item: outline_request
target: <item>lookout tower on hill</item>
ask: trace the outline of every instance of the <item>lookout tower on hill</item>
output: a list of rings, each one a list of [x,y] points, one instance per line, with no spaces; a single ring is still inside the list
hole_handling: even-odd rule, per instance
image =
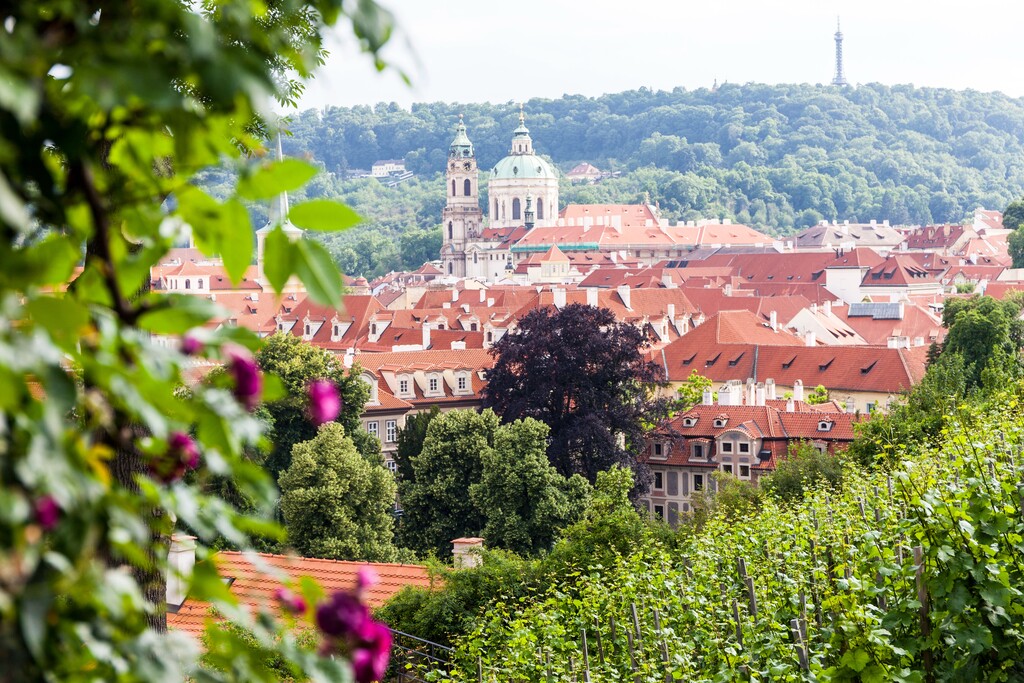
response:
[[[835,45],[835,74],[832,80],[832,85],[840,86],[844,86],[848,84],[844,74],[843,65],[843,34],[840,28],[839,18],[837,16],[837,30],[834,35]]]

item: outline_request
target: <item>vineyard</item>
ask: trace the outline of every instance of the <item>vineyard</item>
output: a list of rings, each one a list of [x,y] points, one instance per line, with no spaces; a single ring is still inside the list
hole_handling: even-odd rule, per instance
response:
[[[768,502],[753,519],[716,518],[673,551],[648,551],[620,559],[614,567],[593,567],[568,574],[541,595],[519,601],[495,601],[479,628],[459,643],[450,672],[434,672],[429,678],[447,681],[798,681],[821,680],[903,681],[1011,681],[1024,679],[1024,601],[1020,600],[1024,579],[1024,420],[1018,398],[1006,393],[988,409],[963,408],[948,417],[940,446],[892,453],[896,467],[867,471],[851,468],[840,491],[815,490],[801,502],[782,506]]]

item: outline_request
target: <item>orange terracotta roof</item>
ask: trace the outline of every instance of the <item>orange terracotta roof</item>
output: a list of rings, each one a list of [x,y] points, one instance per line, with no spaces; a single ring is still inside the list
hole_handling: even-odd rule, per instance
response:
[[[238,598],[241,605],[252,610],[263,608],[277,610],[274,592],[288,580],[295,581],[300,577],[307,576],[316,580],[326,593],[354,589],[358,571],[364,567],[373,568],[380,582],[367,593],[367,602],[372,607],[380,606],[406,586],[427,588],[433,584],[427,567],[419,565],[350,562],[258,553],[254,554],[268,569],[255,566],[244,553],[225,551],[217,554],[216,559],[222,576],[233,579],[229,590]],[[209,605],[203,601],[187,600],[178,611],[167,615],[168,627],[197,636],[204,630],[205,623],[211,619]]]

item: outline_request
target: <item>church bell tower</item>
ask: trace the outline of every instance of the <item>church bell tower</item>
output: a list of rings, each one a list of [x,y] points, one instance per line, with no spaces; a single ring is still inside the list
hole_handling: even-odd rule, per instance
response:
[[[466,128],[460,115],[455,137],[450,145],[446,171],[446,189],[447,201],[442,213],[443,244],[441,252],[445,274],[460,277],[467,277],[467,247],[471,240],[478,237],[482,226],[483,216],[479,205],[478,168],[473,146],[466,133]]]

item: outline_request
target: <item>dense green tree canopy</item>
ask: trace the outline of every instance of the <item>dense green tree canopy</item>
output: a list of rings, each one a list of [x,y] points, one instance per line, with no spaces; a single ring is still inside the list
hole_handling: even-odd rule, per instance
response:
[[[1020,352],[1024,338],[1024,321],[1020,320],[1021,306],[1017,300],[1002,301],[986,296],[963,299],[951,298],[946,301],[943,313],[943,324],[949,329],[943,348],[943,355],[956,355],[963,358],[967,375],[968,389],[981,388],[985,371],[1001,372],[1006,371],[1011,377],[1015,374],[1020,363]]]
[[[282,492],[280,504],[290,544],[303,556],[343,560],[361,560],[373,562],[392,562],[398,557],[393,541],[393,507],[396,491],[394,479],[385,467],[368,461],[360,454],[339,423],[328,423],[321,426],[313,439],[295,444],[289,467],[280,475],[279,484]]]
[[[460,537],[479,536],[484,526],[484,517],[469,496],[470,487],[480,480],[483,467],[483,457],[494,445],[495,433],[499,425],[498,417],[488,410],[481,413],[465,410],[445,412],[430,421],[421,453],[412,459],[413,478],[400,480],[399,495],[403,512],[401,542],[420,554],[434,553],[443,559],[452,555],[452,540]]]
[[[470,487],[471,498],[485,519],[483,535],[488,546],[511,550],[523,555],[530,555],[550,549],[560,529],[578,520],[589,499],[589,485],[579,474],[566,479],[551,466],[546,453],[548,426],[536,420],[526,418],[498,428],[495,434],[493,447],[483,454],[481,479]]]
[[[337,420],[364,455],[372,458],[380,454],[380,441],[363,430],[359,418],[369,397],[369,387],[359,376],[357,367],[347,372],[338,356],[326,350],[308,343],[294,335],[279,332],[267,338],[257,354],[257,361],[262,369],[279,377],[284,384],[284,397],[266,406],[272,419],[275,432],[274,448],[264,464],[274,477],[289,466],[293,445],[312,439],[317,433],[316,426],[311,423],[307,414],[307,387],[314,379],[327,379],[337,386],[342,402],[342,410]]]

